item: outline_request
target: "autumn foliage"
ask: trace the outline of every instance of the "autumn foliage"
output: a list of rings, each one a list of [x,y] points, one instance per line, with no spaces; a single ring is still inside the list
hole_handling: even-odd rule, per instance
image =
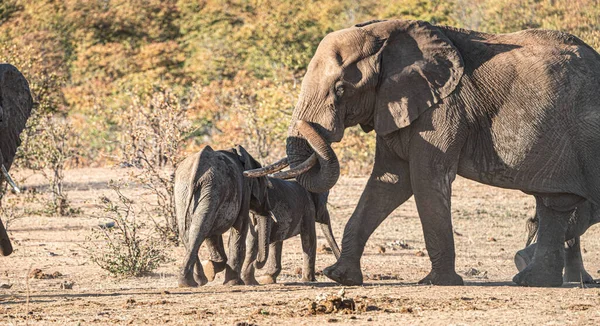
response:
[[[127,135],[132,106],[152,99],[157,90],[166,91],[186,103],[186,116],[192,126],[182,139],[181,151],[191,152],[209,143],[216,148],[228,148],[240,143],[265,163],[283,156],[287,125],[297,98],[304,71],[320,40],[329,32],[367,20],[390,18],[418,19],[488,32],[510,32],[528,28],[551,28],[573,33],[596,48],[600,48],[600,7],[596,0],[461,0],[443,1],[401,0],[329,1],[249,0],[1,0],[0,5],[0,61],[12,62],[29,78],[40,110],[67,119],[77,135],[74,145],[85,147],[70,165],[102,165],[119,163],[130,155],[122,152]],[[347,131],[343,143],[335,146],[346,174],[361,174],[369,170],[373,155],[374,136],[353,128]]]

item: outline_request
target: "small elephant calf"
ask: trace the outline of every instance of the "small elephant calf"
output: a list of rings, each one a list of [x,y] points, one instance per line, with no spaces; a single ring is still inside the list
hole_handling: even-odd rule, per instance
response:
[[[590,226],[600,221],[600,208],[589,201],[584,201],[573,211],[569,220],[567,231],[565,235],[564,271],[563,278],[564,282],[596,283],[591,275],[585,270],[582,258],[580,244],[580,236],[584,234]],[[537,214],[527,221],[527,227],[529,231],[528,239],[525,248],[517,252],[514,258],[515,265],[520,272],[532,262],[537,243],[532,243],[538,232],[539,224],[539,217]]]
[[[260,164],[256,161],[240,146],[230,150],[215,151],[207,145],[202,151],[188,157],[180,163],[175,173],[174,196],[177,221],[181,239],[187,251],[178,284],[183,287],[204,285],[208,280],[198,259],[198,250],[205,239],[210,253],[210,258],[219,269],[226,269],[225,283],[230,285],[241,284],[240,274],[245,251],[245,238],[247,234],[250,207],[258,207],[268,210],[268,204],[263,202],[266,198],[266,178],[248,179],[243,176],[243,171],[260,167]],[[222,238],[222,234],[230,229],[229,248],[229,258],[225,255]],[[259,257],[259,261],[265,262],[267,257]],[[214,274],[211,269],[208,274]]]
[[[296,182],[269,178],[269,182],[273,186],[268,189],[268,196],[271,212],[263,210],[254,212],[257,220],[266,222],[266,228],[260,223],[254,223],[257,227],[250,227],[246,245],[247,250],[242,272],[242,279],[246,285],[255,285],[259,284],[255,278],[254,273],[255,268],[262,268],[264,264],[256,261],[257,251],[267,251],[262,256],[268,256],[266,274],[260,279],[262,284],[274,284],[281,270],[281,258],[283,241],[299,234],[302,242],[303,258],[302,281],[307,282],[316,281],[315,275],[316,242],[315,221],[320,224],[323,233],[336,258],[339,258],[340,251],[332,232],[327,204],[328,192],[319,194],[309,192]],[[266,248],[258,248],[257,234],[261,236],[262,232],[266,233],[262,237],[269,240],[270,245]],[[271,213],[275,219],[267,217]]]

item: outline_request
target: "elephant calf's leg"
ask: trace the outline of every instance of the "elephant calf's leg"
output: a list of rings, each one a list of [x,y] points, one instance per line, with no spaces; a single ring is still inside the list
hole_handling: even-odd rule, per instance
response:
[[[233,228],[230,229],[229,242],[228,241],[229,249],[229,254],[228,261],[225,273],[225,277],[224,284],[229,285],[245,285],[240,276],[246,248],[245,243],[246,237],[248,230],[248,217],[246,217],[239,229]]]
[[[565,257],[564,243],[568,220],[574,208],[581,201],[581,197],[566,194],[560,195],[536,196],[536,208],[539,219],[539,227],[537,245],[532,262],[523,270],[516,275],[512,280],[516,283],[523,286],[560,286],[563,282],[562,272],[564,267]]]
[[[303,258],[302,281],[305,282],[312,282],[316,281],[315,274],[316,245],[316,237],[315,222],[314,217],[305,217],[302,222],[303,224],[301,230],[301,239],[303,251]]]
[[[217,274],[225,269],[227,265],[227,257],[225,253],[222,235],[216,235],[206,239],[206,244],[208,249],[210,253],[210,257],[208,261],[201,262],[207,281],[213,281],[216,275]]]
[[[270,243],[269,254],[266,265],[266,270],[265,274],[259,277],[258,282],[261,284],[275,284],[278,276],[281,271],[281,266],[282,248],[283,242],[279,241],[271,244]]]
[[[595,282],[592,276],[585,270],[581,253],[580,242],[580,237],[576,237],[570,241],[567,241],[567,247],[565,250],[565,271],[563,277],[563,282],[579,282],[591,284]]]
[[[241,277],[245,285],[257,285],[259,284],[255,278],[255,273],[254,262],[256,261],[258,249],[258,241],[256,231],[252,225],[250,225],[248,234],[246,240],[246,254],[242,268]]]

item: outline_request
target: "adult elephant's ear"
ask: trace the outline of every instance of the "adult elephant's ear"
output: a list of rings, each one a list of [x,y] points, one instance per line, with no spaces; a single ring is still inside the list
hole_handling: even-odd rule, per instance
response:
[[[24,128],[32,110],[33,104],[29,86],[27,81],[17,68],[9,64],[0,64],[0,147],[2,162],[0,162],[8,170],[12,164],[17,148],[21,142],[19,136]]]
[[[457,49],[441,30],[427,22],[395,20],[377,23],[363,27],[367,31],[379,39],[386,39],[379,51],[380,75],[374,118],[374,127],[378,135],[385,135],[411,124],[422,113],[453,92],[458,84],[463,73],[463,61]]]

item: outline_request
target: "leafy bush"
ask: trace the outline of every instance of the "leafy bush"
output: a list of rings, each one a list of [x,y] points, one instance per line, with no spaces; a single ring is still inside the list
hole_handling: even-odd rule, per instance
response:
[[[114,276],[143,276],[155,270],[159,265],[168,261],[168,257],[165,253],[162,240],[151,235],[145,235],[144,232],[149,233],[146,225],[136,219],[144,212],[135,206],[133,201],[122,193],[120,185],[111,181],[111,187],[117,196],[117,202],[104,196],[100,198],[99,206],[105,214],[99,218],[112,221],[101,225],[100,229],[93,229],[91,236],[87,237],[84,247],[94,263]],[[98,241],[102,242],[101,247],[96,246]]]
[[[175,211],[173,185],[173,175],[177,163],[183,159],[181,147],[184,143],[185,138],[191,131],[191,122],[187,119],[189,99],[181,99],[168,89],[157,88],[152,94],[145,97],[133,94],[133,102],[122,117],[123,131],[119,143],[121,147],[122,163],[139,168],[131,173],[132,181],[139,183],[152,193],[155,199],[152,209],[148,211],[157,229],[164,239],[177,243],[178,233]]]

